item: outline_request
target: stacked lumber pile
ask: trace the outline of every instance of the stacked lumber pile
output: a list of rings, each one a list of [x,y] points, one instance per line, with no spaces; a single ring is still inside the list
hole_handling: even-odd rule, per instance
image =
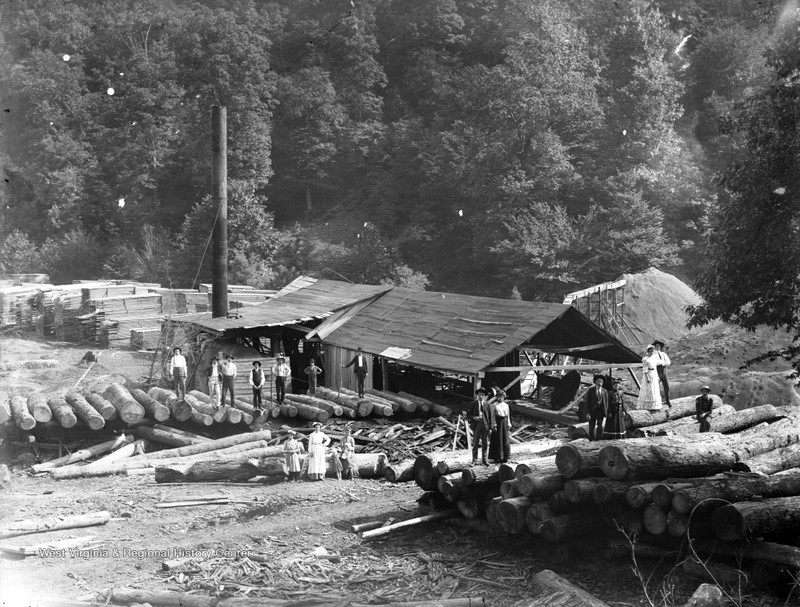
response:
[[[159,326],[155,328],[135,328],[130,331],[130,340],[129,344],[131,349],[136,350],[154,350],[158,349],[161,342],[162,328]]]
[[[483,527],[494,532],[539,536],[545,542],[589,541],[624,536],[657,543],[662,549],[636,551],[638,557],[666,552],[662,547],[696,546],[698,552],[716,559],[744,558],[749,582],[757,583],[787,582],[800,573],[800,548],[758,541],[778,539],[800,530],[800,467],[800,417],[797,408],[766,405],[714,417],[711,433],[687,433],[609,441],[573,440],[559,447],[554,454],[531,452],[523,455],[512,447],[513,465],[470,467],[467,455],[430,454],[416,458],[412,472],[428,503],[442,507],[456,506],[466,519],[484,519]],[[758,475],[733,472],[735,468],[759,471]]]
[[[93,335],[92,342],[102,347],[126,347],[130,346],[131,330],[140,328],[151,329],[159,328],[162,317],[162,299],[160,294],[146,293],[89,300],[86,306],[93,315]]]
[[[26,284],[24,285],[14,285],[4,286],[0,288],[0,326],[15,325],[25,329],[33,328],[33,317],[32,302],[36,295],[44,285],[32,284]]]

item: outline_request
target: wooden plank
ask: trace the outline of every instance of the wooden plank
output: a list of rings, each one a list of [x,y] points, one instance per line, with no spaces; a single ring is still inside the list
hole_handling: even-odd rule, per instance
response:
[[[533,369],[537,372],[544,371],[559,371],[566,370],[589,371],[595,371],[613,369],[633,369],[642,367],[642,363],[627,363],[629,364],[618,363],[612,364],[604,363],[598,364],[555,365],[537,366]],[[532,369],[528,364],[523,366],[493,367],[488,367],[483,370],[486,372],[518,372]]]

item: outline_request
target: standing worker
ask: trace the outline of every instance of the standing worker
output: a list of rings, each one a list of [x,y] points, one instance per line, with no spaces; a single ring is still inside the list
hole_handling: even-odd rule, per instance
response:
[[[207,368],[208,386],[208,393],[216,408],[220,407],[221,401],[221,395],[220,378],[221,372],[218,358],[214,356],[211,361],[211,365]]]
[[[663,350],[665,343],[657,339],[653,344],[657,361],[657,372],[659,379],[664,391],[664,400],[667,407],[671,407],[670,400],[670,391],[667,373],[667,369],[671,364],[669,356]]]
[[[252,363],[253,368],[249,375],[249,382],[253,390],[253,406],[256,411],[262,411],[262,388],[264,384],[264,374],[261,368],[261,361],[255,361]]]
[[[280,354],[277,358],[276,363],[272,368],[272,373],[275,378],[276,396],[276,402],[279,404],[283,404],[285,396],[286,379],[291,376],[291,369],[289,365],[285,363],[285,357]]]
[[[710,396],[710,387],[706,385],[701,388],[701,396],[697,397],[695,402],[696,406],[696,417],[700,425],[700,432],[710,432],[710,423],[709,419],[713,408],[713,400]]]
[[[489,458],[501,463],[506,463],[510,457],[510,427],[511,427],[509,406],[505,399],[505,392],[501,390],[495,396],[496,401],[491,409],[491,436],[489,452]]]
[[[179,399],[183,399],[186,394],[187,363],[185,358],[182,354],[181,348],[175,347],[169,364],[172,377],[174,381],[176,394]]]
[[[225,405],[225,393],[227,389],[230,393],[230,403],[233,407],[235,398],[234,389],[234,383],[237,372],[237,368],[233,360],[233,356],[227,355],[225,361],[221,364],[222,385],[221,404]]]
[[[587,401],[587,411],[589,415],[589,440],[594,441],[601,440],[603,436],[603,427],[609,408],[609,396],[608,391],[603,388],[604,376],[597,374],[593,380],[595,387],[589,390],[586,397]]]
[[[354,365],[354,372],[357,378],[358,394],[360,398],[364,398],[364,380],[368,373],[366,358],[361,347],[358,347],[357,352],[353,359],[346,365],[341,366],[343,369]]]
[[[473,436],[472,451],[472,465],[478,465],[477,455],[480,442],[483,465],[488,465],[487,457],[488,445],[488,436],[491,423],[490,414],[490,407],[487,401],[487,394],[485,388],[479,388],[476,392],[476,399],[470,406],[468,413]]]
[[[322,369],[315,364],[315,359],[311,358],[308,365],[304,371],[308,378],[308,388],[307,395],[314,396],[316,392],[317,382],[317,376],[322,373]]]

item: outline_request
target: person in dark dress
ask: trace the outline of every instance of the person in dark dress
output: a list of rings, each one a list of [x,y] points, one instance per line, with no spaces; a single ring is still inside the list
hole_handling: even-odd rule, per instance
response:
[[[621,378],[613,378],[613,388],[609,394],[609,401],[608,410],[603,431],[602,438],[607,440],[620,439],[626,438],[625,419],[624,393],[623,384]]]
[[[489,449],[489,458],[500,463],[504,463],[508,461],[510,457],[510,427],[511,427],[509,406],[505,399],[505,393],[501,390],[495,397],[496,401],[491,408],[491,437]]]
[[[478,462],[477,457],[479,445],[480,444],[482,456],[482,461],[483,465],[488,465],[487,457],[489,428],[491,424],[490,407],[487,400],[487,394],[485,388],[479,388],[476,392],[476,400],[472,402],[467,414],[470,422],[473,437],[472,450],[472,465],[477,465]]]
[[[608,413],[609,403],[609,398],[608,391],[603,388],[604,377],[601,375],[594,375],[594,381],[595,387],[590,389],[587,394],[587,412],[589,416],[589,441],[601,440],[603,436],[603,426]]]
[[[357,380],[358,395],[362,398],[364,397],[364,382],[368,373],[366,356],[361,347],[358,347],[356,355],[353,358],[348,364],[342,366],[343,369],[353,366],[355,375]]]
[[[710,395],[710,387],[706,385],[701,388],[701,396],[697,397],[695,402],[696,406],[696,417],[700,424],[700,432],[710,432],[710,423],[709,419],[713,408],[713,401]]]

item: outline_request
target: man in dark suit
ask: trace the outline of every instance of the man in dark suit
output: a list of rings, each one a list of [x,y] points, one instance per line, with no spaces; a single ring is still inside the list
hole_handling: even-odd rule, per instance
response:
[[[706,385],[701,388],[701,396],[696,399],[696,418],[700,424],[700,432],[710,432],[710,419],[714,404],[710,394],[710,387]]]
[[[586,399],[587,405],[587,411],[589,415],[589,441],[601,440],[603,433],[603,425],[609,409],[609,396],[607,390],[603,387],[604,377],[601,375],[594,375],[594,382],[595,386],[588,391]]]
[[[472,465],[477,465],[478,461],[477,458],[479,443],[482,451],[482,465],[488,465],[487,457],[488,443],[488,437],[490,425],[490,406],[488,403],[486,390],[480,387],[476,392],[476,400],[472,402],[467,413],[470,423],[473,436],[472,451]]]
[[[353,366],[357,380],[359,397],[364,397],[364,380],[368,373],[366,356],[363,352],[361,347],[358,347],[357,352],[353,359],[346,365],[341,366],[344,369]]]

